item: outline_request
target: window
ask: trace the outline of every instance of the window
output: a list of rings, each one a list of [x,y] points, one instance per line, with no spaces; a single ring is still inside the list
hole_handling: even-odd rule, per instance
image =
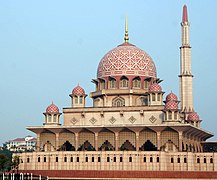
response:
[[[117,97],[113,99],[112,104],[113,106],[117,107],[121,107],[125,105],[125,101],[124,98],[120,97]]]
[[[157,101],[160,101],[161,97],[161,94],[159,92],[157,95]]]
[[[210,158],[210,163],[213,163],[213,158]]]
[[[178,118],[178,112],[175,112],[174,115],[174,119],[177,120]]]
[[[82,104],[83,102],[83,97],[79,97],[79,103]]]
[[[107,162],[110,162],[110,157],[107,157]]]
[[[147,89],[149,88],[149,81],[145,80],[144,83],[144,88]]]
[[[116,80],[115,79],[111,79],[110,81],[109,79],[109,88],[116,88]]]
[[[27,158],[27,163],[31,162],[30,161],[30,158]]]
[[[172,113],[173,112],[169,111],[169,118],[171,121],[172,117]]]
[[[53,122],[56,122],[57,116],[55,114],[53,117]]]
[[[127,78],[125,77],[124,76],[121,80],[120,85],[121,88],[128,88],[129,84],[129,82]]]
[[[77,157],[77,162],[79,162],[79,157]]]
[[[197,158],[197,163],[200,163],[200,158]]]
[[[184,163],[187,163],[187,158],[185,156],[184,161]]]
[[[150,157],[150,162],[153,162],[153,157]]]
[[[120,162],[123,162],[123,158],[121,156],[120,158]]]
[[[174,159],[172,157],[171,159],[171,163],[174,163]]]
[[[73,97],[75,98],[75,104],[78,104],[78,97],[77,96]]]
[[[94,162],[94,157],[92,157],[92,162]]]
[[[129,157],[129,162],[132,162],[132,157]]]
[[[177,163],[180,163],[180,158],[178,156],[177,161]]]
[[[64,157],[64,162],[67,162],[67,157]]]
[[[204,163],[206,163],[206,158],[204,156]]]
[[[114,157],[113,161],[116,162],[116,157]]]
[[[133,82],[133,87],[136,88],[140,88],[141,84],[141,83],[140,79],[134,79]]]
[[[51,115],[48,115],[48,122],[51,122]]]
[[[87,158],[86,156],[85,161],[88,162],[88,157]]]
[[[146,162],[146,157],[143,158],[144,162]]]
[[[71,156],[70,161],[73,162],[73,157],[72,158]]]
[[[40,157],[38,157],[38,162],[40,162]]]
[[[98,158],[98,162],[101,162],[101,158],[99,156]]]
[[[99,84],[101,85],[100,90],[105,89],[105,81],[103,81]]]
[[[46,162],[46,157],[44,157],[44,162]]]
[[[152,95],[152,101],[156,101],[156,97],[154,93]]]
[[[161,161],[160,160],[158,156],[157,158],[157,162]]]
[[[58,157],[56,157],[56,162],[58,162]]]

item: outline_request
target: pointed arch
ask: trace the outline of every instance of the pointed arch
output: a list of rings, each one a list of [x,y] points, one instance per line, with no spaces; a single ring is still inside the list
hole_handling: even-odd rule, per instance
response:
[[[112,106],[117,107],[125,106],[125,99],[122,97],[115,97],[112,101]]]
[[[126,149],[136,150],[136,136],[135,132],[132,131],[127,128],[123,128],[119,133],[119,146],[120,150],[122,146],[122,148],[124,147]]]
[[[90,131],[87,129],[83,128],[79,133],[78,140],[78,144],[80,148],[82,145],[85,145],[86,148],[87,144],[88,143],[92,146],[94,147],[95,143],[94,144],[95,138],[95,137],[94,133]]]
[[[114,89],[118,86],[116,84],[116,79],[113,77],[109,77],[108,80],[108,89]]]
[[[141,88],[141,79],[138,75],[137,77],[133,78],[132,83],[132,87],[135,88]]]
[[[140,148],[141,151],[157,151],[157,147],[149,140],[147,140]]]
[[[98,149],[103,150],[114,150],[115,144],[115,136],[114,132],[111,131],[105,128],[103,128],[98,134],[98,145],[99,145]]]
[[[75,151],[75,147],[68,141],[67,141],[61,145],[59,149],[59,151]]]
[[[140,130],[139,137],[140,135],[139,142],[139,147],[142,148],[142,146],[146,143],[144,142],[150,141],[156,148],[157,146],[157,133],[154,131],[148,128],[143,129],[141,132]]]
[[[126,76],[122,76],[120,79],[120,88],[128,88],[129,86],[129,80]]]

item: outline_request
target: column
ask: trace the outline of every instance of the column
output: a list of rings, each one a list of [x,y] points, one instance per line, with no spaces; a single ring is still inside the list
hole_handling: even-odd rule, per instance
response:
[[[119,133],[117,132],[115,132],[115,150],[118,151],[119,149]]]
[[[75,149],[77,152],[78,148],[78,142],[79,144],[78,139],[79,134],[77,133],[75,133]]]
[[[54,134],[56,135],[56,150],[60,149],[59,148],[59,133]]]
[[[179,134],[179,151],[182,152],[182,142],[183,138],[182,135],[182,131],[180,131]]]
[[[39,151],[40,151],[40,133],[37,133],[37,145],[36,150]]]
[[[136,132],[136,151],[139,151],[139,132]]]
[[[161,140],[160,135],[161,137],[161,132],[159,130],[157,133],[157,149],[159,152],[161,144]]]
[[[96,132],[95,135],[95,148],[97,152],[98,150],[98,132]]]

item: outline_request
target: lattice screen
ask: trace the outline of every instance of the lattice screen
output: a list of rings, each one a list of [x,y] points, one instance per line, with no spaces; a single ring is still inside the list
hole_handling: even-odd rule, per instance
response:
[[[66,132],[62,132],[64,133],[60,133],[59,136],[59,146],[63,145],[66,141],[69,141],[74,147],[75,145],[75,137],[74,133]]]
[[[157,136],[156,132],[153,131],[149,129],[145,129],[145,130],[140,132],[139,135],[139,147],[140,147],[148,140],[150,140],[157,148]]]
[[[177,131],[176,133],[176,131],[169,128],[166,129],[161,132],[161,146],[163,145],[170,140],[178,147],[179,147],[179,136]]]

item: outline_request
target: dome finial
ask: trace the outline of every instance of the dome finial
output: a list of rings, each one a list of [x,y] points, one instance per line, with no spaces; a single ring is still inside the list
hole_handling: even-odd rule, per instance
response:
[[[128,17],[126,15],[125,26],[125,35],[124,39],[125,43],[128,43],[129,39],[128,34]]]

